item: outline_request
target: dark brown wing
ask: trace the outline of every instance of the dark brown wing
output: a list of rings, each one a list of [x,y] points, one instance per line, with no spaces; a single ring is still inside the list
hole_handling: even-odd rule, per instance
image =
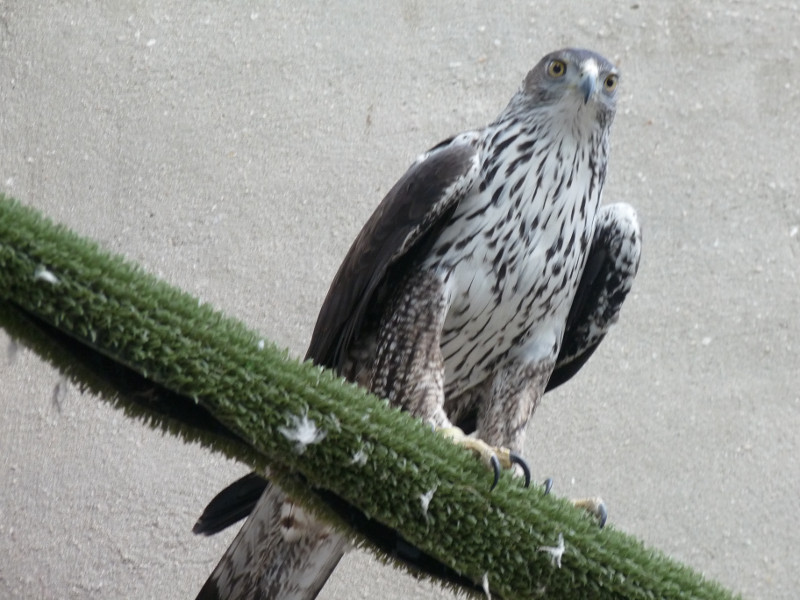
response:
[[[306,357],[323,366],[339,368],[372,303],[373,297],[384,282],[390,269],[424,243],[426,234],[432,234],[456,206],[468,189],[477,168],[477,150],[466,134],[443,142],[429,151],[423,158],[415,162],[384,198],[353,243],[333,281],[319,314]],[[268,484],[266,479],[254,472],[230,485],[212,500],[194,527],[193,532],[210,535],[227,527],[250,513]]]
[[[318,317],[306,357],[319,365],[339,369],[346,358],[348,349],[358,333],[375,295],[391,267],[415,249],[418,243],[450,214],[471,185],[477,170],[477,147],[469,136],[463,135],[441,143],[411,166],[384,198],[356,238],[333,280]]]
[[[597,217],[595,232],[586,265],[568,316],[564,337],[554,370],[547,386],[547,392],[567,381],[580,370],[599,345],[610,328],[617,321],[620,310],[631,288],[638,269],[641,251],[641,231],[635,211],[628,205],[620,203],[602,206]]]
[[[587,344],[588,322],[592,312],[596,309],[596,303],[603,289],[610,266],[606,249],[601,247],[593,247],[591,251],[568,316],[562,344],[556,364],[545,391],[550,391],[572,378],[585,364],[602,341],[602,337],[591,344]]]

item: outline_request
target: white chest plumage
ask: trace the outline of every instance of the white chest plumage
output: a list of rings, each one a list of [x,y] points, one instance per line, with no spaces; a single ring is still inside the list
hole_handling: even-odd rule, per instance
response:
[[[568,136],[550,141],[537,140],[534,130],[504,131],[506,138],[483,140],[505,148],[483,163],[478,177],[441,234],[427,262],[446,278],[450,304],[440,342],[445,363],[445,385],[447,394],[458,393],[484,381],[503,361],[522,355],[533,360],[556,358],[566,320],[584,264],[600,199],[605,163],[605,149],[583,144]]]

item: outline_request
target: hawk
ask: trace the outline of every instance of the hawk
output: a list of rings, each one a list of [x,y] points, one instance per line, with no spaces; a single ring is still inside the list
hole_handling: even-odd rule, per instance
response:
[[[341,374],[438,428],[461,427],[493,447],[521,451],[528,422],[544,392],[564,382],[580,369],[615,322],[638,269],[641,233],[635,211],[626,204],[600,206],[609,152],[609,135],[617,101],[618,71],[606,58],[585,49],[564,49],[546,55],[526,76],[521,87],[493,124],[445,140],[420,156],[387,194],[354,241],[332,283],[317,320],[306,357]],[[209,534],[253,512],[197,597],[314,599],[346,549],[346,537],[306,512],[278,488],[251,473],[215,498],[194,529]]]

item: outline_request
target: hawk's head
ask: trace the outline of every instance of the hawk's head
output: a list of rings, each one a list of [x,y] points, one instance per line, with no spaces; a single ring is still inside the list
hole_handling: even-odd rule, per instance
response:
[[[610,124],[615,112],[617,87],[619,75],[615,66],[602,56],[588,50],[567,48],[553,52],[545,56],[526,76],[521,92],[527,102],[529,109],[552,111],[553,115],[562,117],[565,122],[577,124],[582,121],[597,123],[604,127]]]

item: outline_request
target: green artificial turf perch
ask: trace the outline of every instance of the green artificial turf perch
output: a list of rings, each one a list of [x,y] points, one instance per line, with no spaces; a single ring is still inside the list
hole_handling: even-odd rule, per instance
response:
[[[327,371],[292,358],[240,324],[48,220],[11,199],[0,195],[0,323],[14,338],[42,355],[82,388],[90,388],[133,416],[236,458],[261,471],[269,466],[271,477],[325,518],[352,531],[356,541],[386,556],[404,557],[397,547],[412,547],[431,560],[417,566],[450,585],[465,586],[482,595],[487,589],[494,598],[635,598],[727,599],[735,596],[715,583],[614,528],[598,529],[595,522],[565,501],[522,486],[507,474],[490,493],[485,468],[468,453],[431,432],[430,428]]]

